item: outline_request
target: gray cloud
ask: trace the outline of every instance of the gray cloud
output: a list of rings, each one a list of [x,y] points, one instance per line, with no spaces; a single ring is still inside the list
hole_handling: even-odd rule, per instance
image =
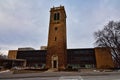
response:
[[[55,6],[64,5],[66,10],[67,16],[67,42],[68,48],[81,48],[94,47],[93,42],[94,44],[94,40],[93,33],[97,30],[103,28],[104,25],[108,23],[108,21],[113,20],[118,21],[120,17],[120,4],[119,6],[120,1],[118,0],[99,0],[101,1],[93,0],[85,0],[87,1],[81,0],[68,0],[62,0],[58,1],[52,0],[54,1],[46,0],[0,0],[0,46],[2,50],[16,49],[19,47],[29,47],[29,46],[34,48],[39,49],[39,47],[43,45],[47,45],[48,32],[49,24],[49,11],[51,7]]]

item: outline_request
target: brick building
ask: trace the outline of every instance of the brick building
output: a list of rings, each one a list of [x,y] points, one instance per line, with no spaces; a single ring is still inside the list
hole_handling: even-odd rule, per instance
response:
[[[114,65],[111,54],[110,55],[110,50],[107,48],[93,48],[75,49],[67,49],[66,34],[66,13],[63,5],[59,7],[55,7],[51,8],[50,13],[50,21],[49,26],[48,41],[47,50],[10,50],[9,53],[8,57],[13,59],[25,59],[26,61],[26,66],[31,66],[42,67],[50,69],[63,70],[69,67],[76,68],[114,68]]]

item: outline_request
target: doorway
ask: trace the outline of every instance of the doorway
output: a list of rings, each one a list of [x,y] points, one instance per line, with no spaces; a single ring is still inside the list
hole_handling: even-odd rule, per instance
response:
[[[53,68],[57,68],[57,61],[55,60],[53,60]]]
[[[53,55],[52,58],[52,68],[56,69],[55,68],[57,69],[58,67],[58,56]]]

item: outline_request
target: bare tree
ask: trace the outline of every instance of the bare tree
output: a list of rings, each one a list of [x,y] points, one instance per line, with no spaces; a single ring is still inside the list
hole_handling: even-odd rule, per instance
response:
[[[120,67],[120,22],[117,22],[111,21],[106,25],[105,25],[103,29],[96,32],[94,34],[96,41],[95,43],[97,47],[106,47],[110,48],[111,52],[111,54],[114,60],[119,67]]]
[[[0,50],[0,59],[4,59],[8,57],[5,55],[4,55]]]
[[[0,59],[4,59],[8,57],[7,56],[3,54],[0,54]]]

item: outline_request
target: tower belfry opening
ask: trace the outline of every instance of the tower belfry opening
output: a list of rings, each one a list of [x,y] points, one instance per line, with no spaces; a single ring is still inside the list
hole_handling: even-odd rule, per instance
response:
[[[51,8],[50,13],[50,19],[49,28],[48,43],[48,47],[46,61],[46,68],[51,69],[51,68],[55,68],[61,70],[65,69],[66,68],[67,60],[67,56],[66,49],[67,51],[66,36],[66,13],[64,7],[65,6],[61,6],[59,7],[55,7]],[[53,57],[55,54],[57,57],[58,58],[54,60]]]

